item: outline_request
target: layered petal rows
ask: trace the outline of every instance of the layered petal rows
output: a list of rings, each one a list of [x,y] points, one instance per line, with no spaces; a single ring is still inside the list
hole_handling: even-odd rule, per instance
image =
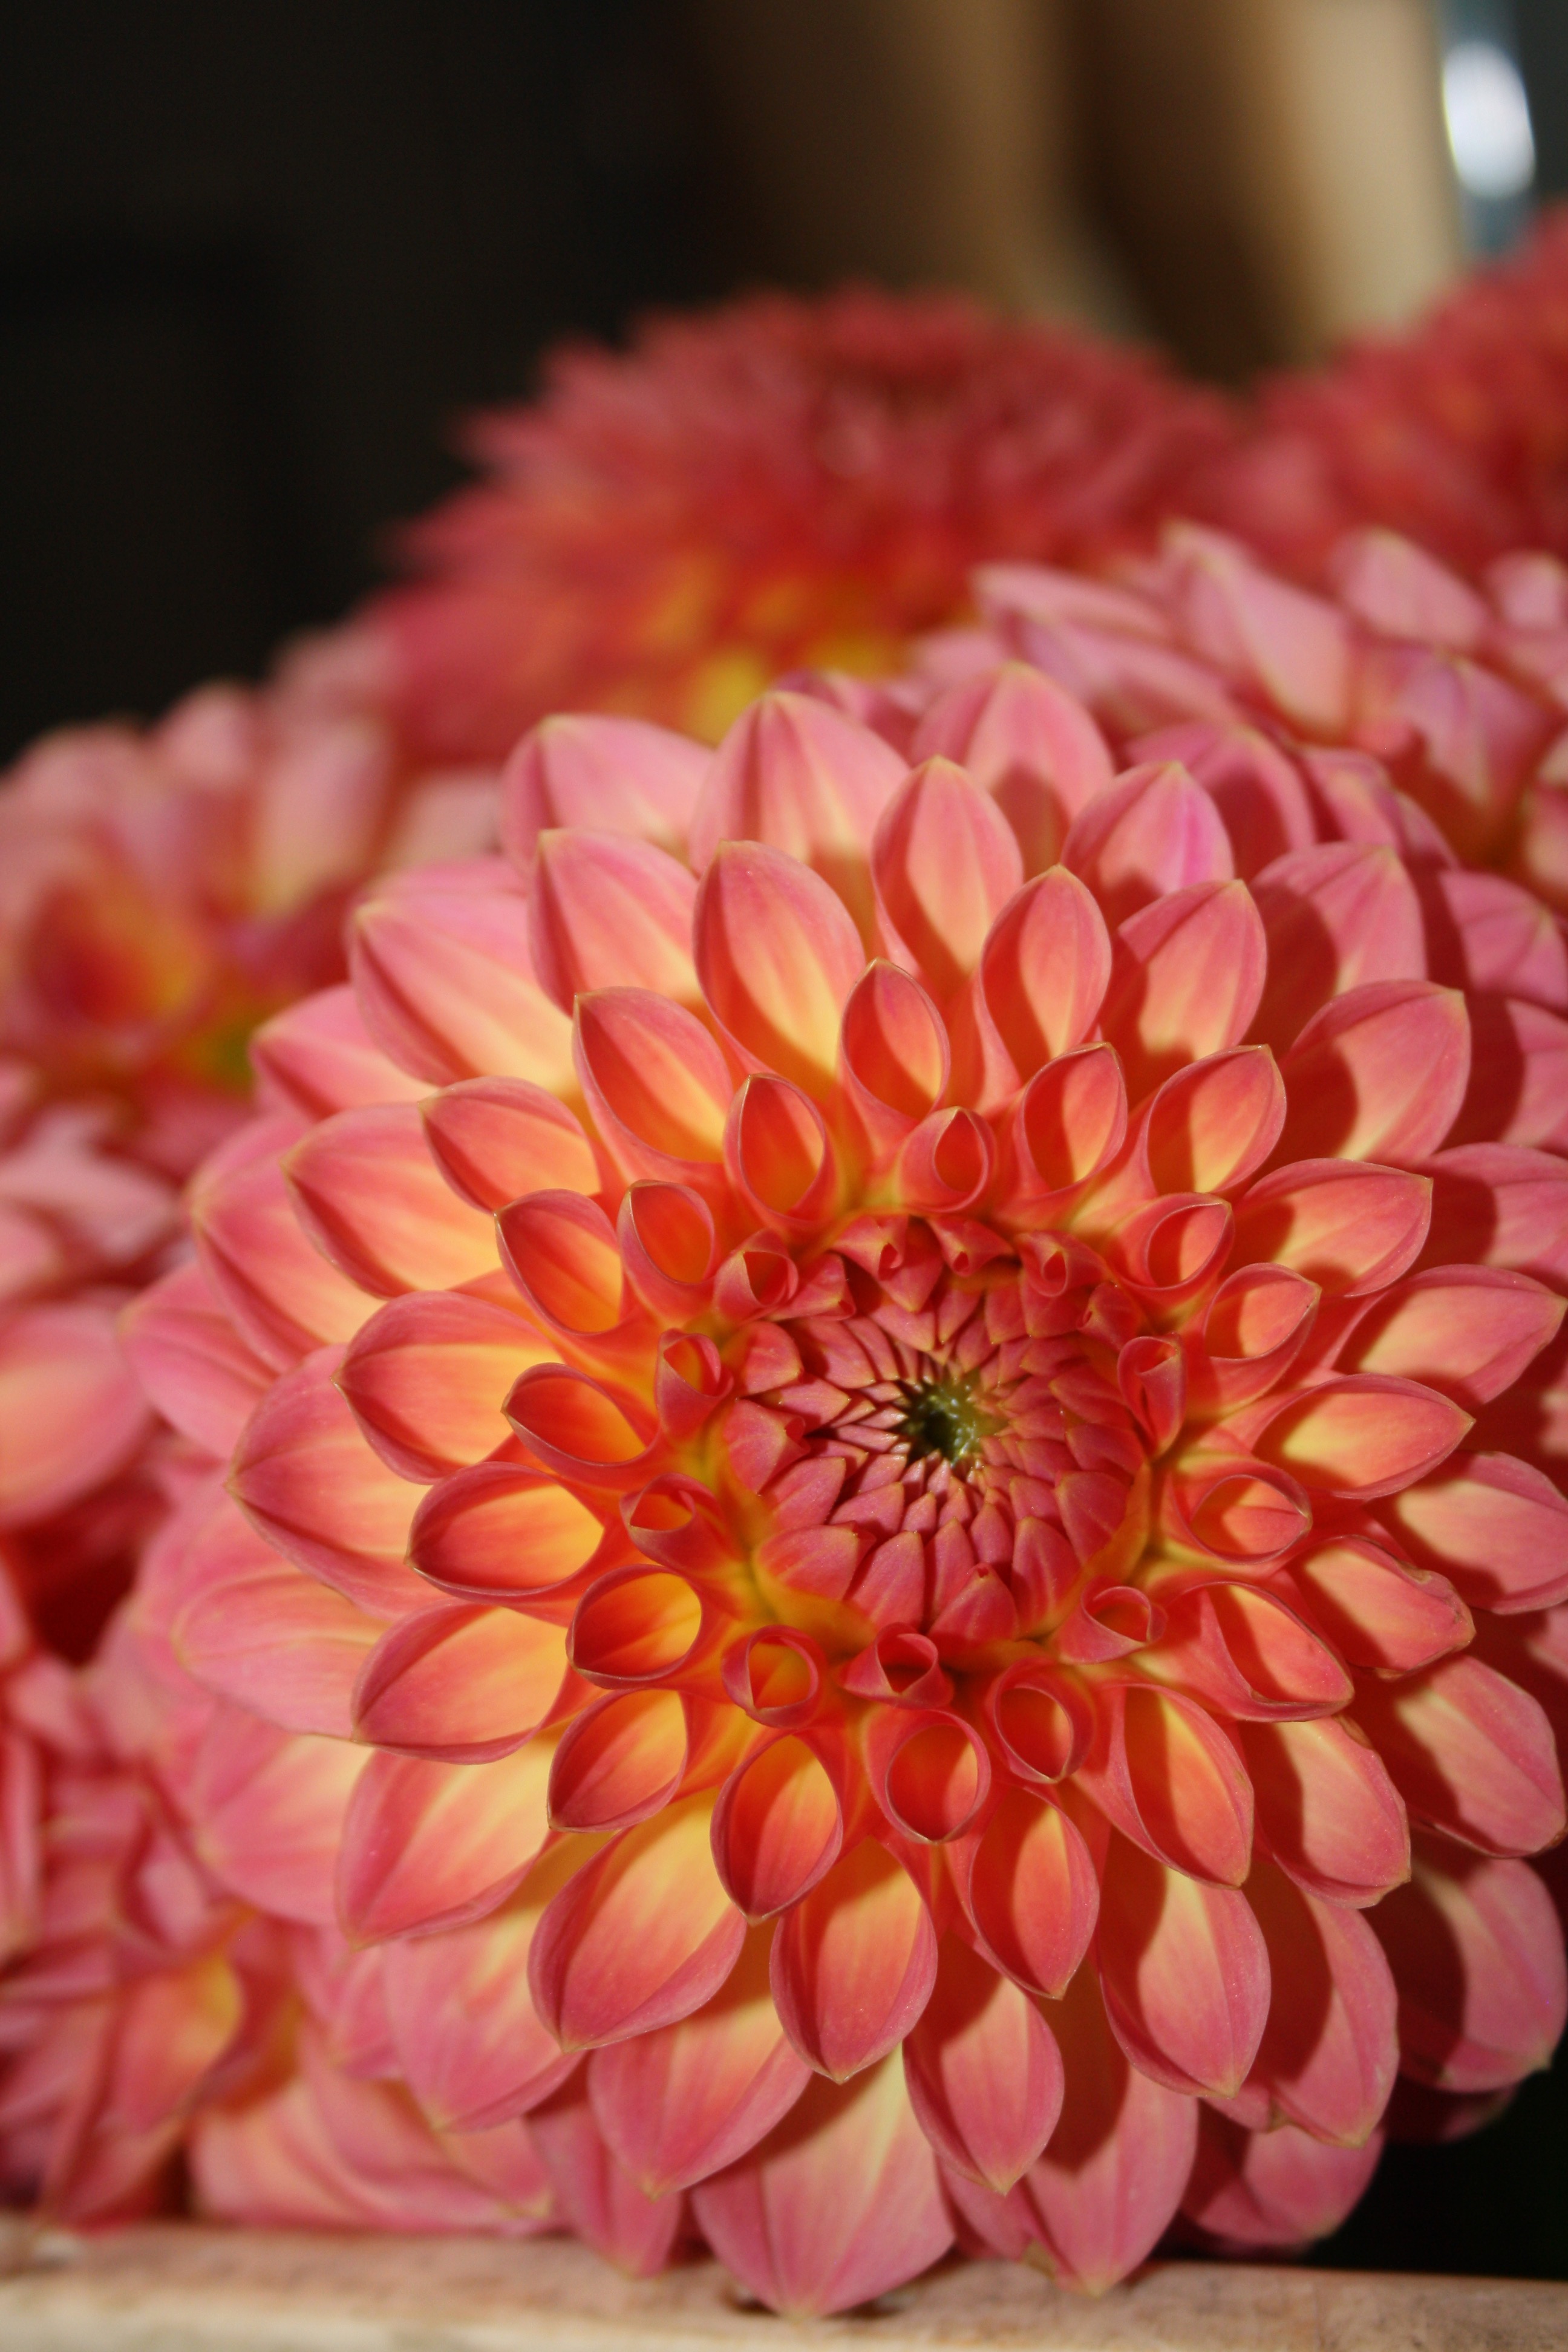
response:
[[[1365,754],[1310,750],[1338,673],[1331,633],[1302,655],[1296,735],[1261,730],[1231,680],[1272,656],[1268,597],[1215,608],[1207,667],[1138,616],[1154,599],[1099,587],[1064,621],[1057,576],[995,588],[997,620],[1069,642],[1082,696],[1030,665],[934,648],[897,748],[829,681],[747,709],[714,755],[616,720],[542,728],[507,771],[500,857],[412,874],[363,896],[351,921],[352,984],[279,1015],[258,1041],[267,1110],[205,1169],[191,1195],[196,1258],[146,1293],[131,1339],[151,1396],[226,1475],[194,1490],[137,1612],[209,1710],[172,1780],[204,1869],[308,1948],[311,2026],[288,2076],[196,2117],[191,2162],[215,2210],[287,2218],[302,2175],[385,2177],[392,2103],[460,2166],[500,2131],[516,2225],[550,2214],[639,2272],[696,2231],[761,2299],[790,2312],[845,2309],[911,2277],[957,2239],[1097,2289],[1141,2261],[1173,2220],[1226,2244],[1296,2244],[1334,2223],[1368,2179],[1396,2075],[1464,2101],[1544,2063],[1563,2021],[1562,1937],[1530,1857],[1562,1836],[1568,1511],[1556,1487],[1568,1180],[1551,1120],[1522,1132],[1488,1040],[1567,1012],[1557,926],[1516,884],[1460,874],[1437,829]],[[1550,1057],[1519,1100],[1568,1102]],[[1130,734],[1181,718],[1183,736],[1127,755]]]

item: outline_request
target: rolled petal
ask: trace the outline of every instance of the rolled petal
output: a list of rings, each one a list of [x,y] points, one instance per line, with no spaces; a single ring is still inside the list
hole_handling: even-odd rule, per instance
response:
[[[1468,1643],[1474,1629],[1469,1612],[1445,1577],[1428,1570],[1408,1568],[1372,1543],[1351,1538],[1323,1544],[1291,1559],[1290,1583],[1310,1617],[1352,1667],[1408,1674]]]
[[[337,1905],[342,1930],[354,1943],[369,1943],[437,1927],[466,1925],[496,1909],[517,1886],[544,1843],[551,1744],[537,1740],[499,1760],[471,1764],[441,1762],[382,1752],[372,1753],[349,1805],[337,1861]]]
[[[919,983],[895,965],[879,959],[871,962],[847,1001],[841,1030],[840,1064],[843,1081],[878,1157],[891,1149],[941,1101],[948,1087],[952,1051],[940,1013]]]
[[[616,1838],[551,1902],[530,1952],[530,1980],[537,2011],[564,2049],[592,2048],[668,2025],[703,2007],[730,1976],[745,1941],[745,1924],[717,1876],[710,1846],[711,1797],[687,1799]]]
[[[740,2163],[698,2185],[692,2199],[703,2234],[726,2267],[767,2306],[793,2317],[820,2316],[853,2308],[917,2276],[947,2250],[952,2236],[932,2153],[910,2104],[896,2053],[850,2086],[816,2080],[769,2137]]]
[[[734,1088],[730,1065],[709,1030],[693,1014],[645,991],[616,989],[582,998],[577,1004],[574,1050],[579,1075],[597,1127],[619,1165],[631,1176],[704,1184],[715,1180]]]
[[[529,901],[529,947],[539,984],[553,1003],[568,1016],[579,992],[624,986],[647,989],[667,999],[692,1005],[699,999],[689,945],[696,885],[687,866],[648,843],[605,833],[552,830],[537,837]]]
[[[148,1286],[122,1313],[120,1328],[123,1347],[138,1382],[165,1419],[205,1451],[226,1459],[247,1417],[272,1380],[272,1369],[244,1339],[222,1307],[200,1265],[193,1260]]]
[[[712,1829],[714,1860],[722,1882],[739,1908],[752,1920],[763,1920],[795,1905],[820,1883],[839,1857],[845,1832],[839,1791],[820,1757],[806,1740],[785,1731],[752,1752],[725,1783],[715,1809]]]
[[[384,888],[360,902],[350,923],[350,966],[361,1013],[375,1043],[401,1067],[438,1086],[485,1075],[521,1077],[553,1092],[571,1086],[570,1019],[552,1003],[535,977],[528,940],[528,902],[508,881],[460,891],[420,879]]]
[[[1068,827],[1080,810],[1112,780],[1113,768],[1103,738],[1084,708],[1041,671],[1021,663],[1010,663],[965,681],[936,698],[921,719],[911,746],[912,764],[940,754],[963,766],[974,784],[994,797],[1018,841],[1026,876],[1039,874],[1057,862]]]
[[[1100,1889],[1094,1863],[1080,1831],[1060,1808],[1019,1787],[1006,1790],[982,1830],[951,1850],[961,1900],[988,1958],[1025,1990],[1057,1999],[1072,1979],[1094,1933]]]
[[[1171,893],[1131,917],[1117,932],[1114,969],[1104,1005],[1102,1027],[1127,1067],[1130,1096],[1134,1101],[1185,1064],[1223,1051],[1240,1042],[1253,1021],[1264,982],[1267,956],[1263,928],[1247,886],[1234,881],[1200,883]]]
[[[1410,1865],[1409,1834],[1404,1802],[1382,1758],[1351,1721],[1331,1718],[1242,1726],[1241,1741],[1256,1799],[1259,1840],[1280,1868],[1310,1892],[1332,1902],[1359,1906],[1372,1904],[1407,1877]]]
[[[529,731],[510,757],[501,776],[500,826],[502,846],[524,875],[531,870],[538,835],[553,826],[577,826],[651,843],[678,856],[682,851],[693,810],[711,758],[705,746],[646,720],[596,714],[552,714]]]
[[[715,852],[698,895],[692,931],[697,969],[708,1006],[749,1067],[775,1071],[819,1097],[829,1088],[837,1059],[839,1030],[844,1006],[865,965],[860,937],[843,903],[818,876],[776,849],[752,842],[731,842]]]
[[[1151,1173],[1162,1192],[1220,1193],[1246,1181],[1272,1153],[1285,1119],[1286,1097],[1280,1074],[1266,1048],[1248,1047],[1206,1058],[1174,1075],[1160,1090],[1150,1108],[1143,1133],[1143,1149]]]
[[[568,1622],[585,1585],[628,1553],[618,1527],[607,1526],[549,1475],[505,1463],[483,1462],[437,1485],[421,1502],[409,1528],[409,1561],[428,1582],[461,1599],[513,1601]]]
[[[1111,1047],[1098,1043],[1073,1049],[1039,1069],[1025,1088],[1016,1105],[1009,1139],[1017,1192],[1023,1199],[1070,1190],[1100,1173],[1119,1153],[1128,1127],[1126,1091],[1119,1059]],[[1014,1209],[1016,1201],[1006,1198],[1004,1206]]]
[[[319,1124],[286,1155],[283,1165],[289,1191],[304,1230],[326,1257],[359,1288],[385,1298],[408,1291],[445,1289],[480,1276],[494,1268],[495,1246],[489,1218],[457,1197],[427,1149],[419,1111],[414,1105],[391,1104],[346,1111]]]
[[[1228,838],[1237,875],[1248,881],[1283,854],[1315,844],[1319,831],[1308,789],[1295,762],[1265,734],[1250,727],[1191,721],[1144,737],[1129,746],[1129,756],[1141,762],[1181,761],[1215,803]]]
[[[550,1789],[550,1819],[553,1828],[588,1832],[626,1829],[658,1811],[674,1798],[685,1776],[691,1747],[688,1701],[672,1690],[637,1689],[609,1694],[570,1721],[555,1750]]]
[[[704,2008],[672,2024],[595,2051],[588,2063],[588,2095],[600,2130],[621,2163],[650,2199],[700,2181],[742,2158],[787,2115],[813,2079],[811,2070],[786,2042],[772,2001],[768,1978],[768,1936],[753,1928],[728,1980]]]
[[[1253,2064],[1269,2007],[1269,1966],[1265,1940],[1244,1895],[1230,1888],[1205,1885],[1154,1860],[1123,1839],[1112,1838],[1103,1872],[1095,1959],[1111,2029],[1135,2067],[1173,2090],[1229,2097],[1239,2089]]]
[[[1401,2066],[1405,2074],[1450,2093],[1494,2091],[1547,2065],[1568,2015],[1568,1980],[1561,1928],[1546,1888],[1536,1873],[1521,1861],[1485,1859],[1434,1845],[1417,1854],[1412,1882],[1378,1906],[1371,1921],[1388,1956],[1398,1990]]]
[[[376,1616],[394,1615],[428,1601],[418,1581],[403,1564],[417,1493],[373,1452],[335,1381],[342,1364],[341,1350],[321,1349],[275,1383],[244,1429],[231,1466],[229,1490],[260,1534],[289,1559]]]
[[[977,966],[993,921],[1025,879],[1018,843],[994,801],[949,760],[937,758],[921,764],[893,793],[879,821],[870,853],[879,930],[885,954],[925,982],[939,1003],[949,1001]]]
[[[790,2042],[815,2069],[841,2083],[896,2049],[924,2009],[936,1977],[937,1938],[927,1905],[900,1863],[873,1840],[864,1839],[840,1858],[825,1878],[784,1917],[775,1932],[770,1962],[773,1999]]]
[[[947,2166],[1003,2195],[1039,2156],[1055,2127],[1062,2105],[1063,2077],[1060,2055],[1037,2003],[952,1934],[942,1940],[932,1998],[902,2045],[909,2095],[922,2129]]]
[[[1418,1676],[1397,1684],[1368,1683],[1357,1699],[1357,1715],[1385,1760],[1414,1817],[1485,1853],[1527,1855],[1556,1842],[1565,1827],[1563,1782],[1549,1720],[1535,1698],[1477,1658],[1467,1655],[1447,1659]]]
[[[491,1454],[507,1438],[506,1399],[521,1374],[557,1360],[554,1349],[523,1316],[478,1297],[450,1293],[417,1294],[391,1302],[372,1318],[344,1357],[337,1381],[367,1440],[402,1478],[430,1484]]]
[[[574,1192],[543,1192],[512,1202],[497,1216],[495,1229],[507,1269],[539,1321],[567,1340],[606,1339],[636,1312],[636,1301],[627,1302],[623,1265],[616,1232],[600,1203]]]

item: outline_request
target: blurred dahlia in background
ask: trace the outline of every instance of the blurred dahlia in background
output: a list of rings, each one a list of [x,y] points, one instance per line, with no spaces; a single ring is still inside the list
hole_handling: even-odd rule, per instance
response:
[[[1258,393],[1256,417],[1239,449],[1192,488],[1191,509],[1248,539],[1268,559],[1301,576],[1319,579],[1336,542],[1347,529],[1374,523],[1404,532],[1474,579],[1496,558],[1527,548],[1568,557],[1568,206],[1546,210],[1518,253],[1469,276],[1410,331],[1356,341],[1325,367],[1275,377]]]
[[[344,2176],[439,2227],[477,2166],[516,2227],[565,2224],[637,2272],[696,2231],[762,2300],[793,2312],[845,2308],[912,2276],[952,2243],[1032,2258],[1090,2288],[1121,2276],[1181,2214],[1210,2243],[1296,2246],[1336,2224],[1369,2179],[1397,2074],[1462,2126],[1551,2054],[1568,1993],[1552,1903],[1525,1858],[1561,1837],[1568,1511],[1558,1492],[1567,1177],[1556,1126],[1523,1145],[1476,1037],[1496,1004],[1548,1037],[1542,1079],[1560,1121],[1568,961],[1556,921],[1518,885],[1461,869],[1434,824],[1363,754],[1300,751],[1247,724],[1212,667],[1210,713],[1123,770],[1085,705],[1034,667],[967,673],[863,698],[900,744],[837,707],[855,688],[774,693],[743,713],[716,752],[625,719],[552,720],[518,751],[503,787],[501,858],[430,867],[367,893],[351,922],[353,982],[275,1017],[256,1044],[265,1108],[205,1166],[191,1194],[196,1256],[144,1293],[128,1340],[149,1391],[210,1475],[193,1479],[120,1629],[188,1730],[165,1748],[161,1784],[216,1885],[287,1927],[307,2016],[264,2069],[195,2099],[187,2146],[199,2199],[235,2220],[342,2220]],[[1016,609],[1066,592],[1016,572]]]
[[[626,355],[583,349],[555,356],[540,400],[475,422],[467,446],[488,477],[426,517],[404,536],[415,579],[369,606],[364,625],[379,644],[390,710],[415,757],[445,761],[503,758],[525,728],[553,709],[640,714],[714,741],[744,703],[778,676],[802,664],[874,672],[896,667],[908,637],[965,612],[971,566],[988,556],[1089,562],[1146,541],[1152,525],[1182,508],[1181,484],[1235,432],[1221,396],[1175,380],[1148,355],[1060,329],[1005,320],[954,296],[906,297],[857,289],[814,299],[761,295],[697,318],[662,318],[644,328]]]

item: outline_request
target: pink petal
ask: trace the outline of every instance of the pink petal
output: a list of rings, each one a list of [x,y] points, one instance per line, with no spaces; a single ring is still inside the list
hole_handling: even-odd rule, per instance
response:
[[[1133,766],[1086,804],[1075,819],[1062,849],[1062,863],[1089,885],[1110,924],[1115,925],[1171,891],[1195,884],[1231,881],[1235,870],[1229,841],[1215,803],[1178,761]]]
[[[416,1101],[426,1090],[423,1079],[408,1073],[379,1049],[364,1025],[353,988],[345,984],[316,992],[275,1016],[255,1032],[248,1048],[264,1104],[270,1095],[282,1107],[314,1120],[348,1108],[395,1101]]]
[[[456,1197],[427,1147],[419,1110],[411,1104],[391,1104],[344,1111],[318,1125],[284,1157],[283,1168],[291,1199],[306,1234],[351,1282],[378,1297],[452,1287],[494,1269],[495,1239],[489,1217]]]
[[[354,1682],[379,1631],[375,1620],[277,1553],[225,1496],[186,1545],[182,1570],[185,1597],[173,1627],[175,1652],[189,1672],[205,1686],[289,1730],[349,1737]]]
[[[496,1909],[520,1882],[548,1834],[545,1799],[551,1759],[550,1742],[537,1740],[497,1760],[470,1764],[440,1762],[379,1752],[371,1755],[349,1805],[337,1861],[337,1905],[344,1933],[356,1944],[471,1922]]]
[[[1024,1083],[1046,1064],[1084,1042],[1098,1016],[1110,975],[1110,946],[1102,916],[1084,885],[1058,866],[1026,884],[997,917],[984,948],[979,982],[981,1003],[1014,1086]]]
[[[1381,2136],[1355,2147],[1328,2146],[1287,2124],[1265,2133],[1247,2132],[1209,2112],[1204,2116],[1197,2158],[1183,2204],[1184,2214],[1226,2250],[1240,2253],[1261,2248],[1299,2248],[1337,2228],[1365,2191],[1383,2149]]]
[[[984,1828],[951,1851],[961,1900],[987,1958],[1026,1990],[1057,1999],[1071,1980],[1092,1937],[1098,1911],[1099,1887],[1095,1866],[1082,1835],[1064,1811],[1021,1788],[1006,1789]]]
[[[936,1969],[936,1937],[926,1905],[903,1866],[874,1840],[861,1840],[782,1921],[774,1936],[771,1965],[773,1997],[786,2033],[799,2054],[820,2072],[840,2082],[875,2063],[904,2038],[930,1998]]]
[[[229,1454],[247,1417],[272,1380],[272,1368],[254,1352],[224,1312],[199,1265],[190,1260],[152,1284],[124,1310],[121,1321],[121,1338],[137,1380],[162,1414],[195,1444],[222,1459]]]
[[[1512,2084],[1547,2065],[1568,2015],[1568,1977],[1558,1918],[1542,1879],[1522,1861],[1486,1859],[1436,1847],[1417,1854],[1413,1882],[1379,1906],[1371,1921],[1387,1952],[1399,1992],[1401,2065],[1415,2079],[1454,2093],[1483,2092]]]
[[[1021,846],[1026,875],[1038,874],[1058,861],[1068,826],[1087,803],[1112,779],[1111,761],[1100,731],[1080,704],[1037,668],[1015,662],[968,679],[938,698],[922,718],[911,748],[911,765],[940,754],[961,764],[976,785],[995,800]]]
[[[1268,979],[1257,1021],[1257,1034],[1280,1048],[1289,1044],[1315,1012],[1344,991],[1379,982],[1418,980],[1426,977],[1426,950],[1421,907],[1405,861],[1387,846],[1331,844],[1288,854],[1259,874],[1253,889],[1268,940]]]
[[[1465,1099],[1470,1071],[1470,1031],[1464,1002],[1459,993],[1422,982],[1378,982],[1345,992],[1321,1009],[1301,1031],[1281,1066],[1291,1107],[1280,1149],[1291,1160],[1330,1156],[1405,1164],[1420,1162],[1441,1146]]]
[[[521,872],[530,871],[538,834],[554,826],[577,826],[647,841],[679,856],[710,758],[705,746],[646,720],[594,714],[552,715],[530,730],[511,754],[500,777],[501,844]]]
[[[223,1883],[264,1910],[312,1926],[329,1926],[334,1919],[333,1874],[354,1789],[372,1759],[343,1741],[289,1733],[226,1706],[214,1715],[195,1768],[194,1796],[197,1849]]]
[[[1241,1743],[1255,1793],[1259,1843],[1285,1872],[1307,1890],[1330,1901],[1357,1906],[1373,1903],[1409,1874],[1409,1835],[1404,1802],[1379,1752],[1345,1719],[1247,1724],[1241,1730]]]
[[[1130,918],[1117,932],[1114,965],[1101,1024],[1127,1065],[1130,1097],[1135,1101],[1182,1066],[1239,1044],[1253,1020],[1265,979],[1266,951],[1262,926],[1245,884],[1212,881],[1173,891]]]
[[[364,1291],[336,1269],[312,1244],[299,1223],[278,1156],[294,1141],[299,1129],[293,1118],[258,1119],[208,1160],[193,1183],[189,1204],[199,1259],[213,1289],[254,1351],[280,1370],[321,1344],[349,1339],[374,1309]]]
[[[1063,2101],[1061,2056],[1037,2004],[959,1939],[950,1934],[941,1945],[936,1984],[930,2003],[902,2045],[910,2098],[924,2133],[946,2165],[1003,2195],[1039,2156],[1055,2128]]]
[[[483,1075],[514,1076],[556,1092],[570,1085],[570,1020],[547,997],[535,975],[529,948],[527,900],[507,881],[460,891],[422,878],[388,887],[361,901],[351,920],[350,964],[361,1013],[376,1044],[411,1074],[440,1085]]]
[[[530,2117],[530,2133],[550,2169],[563,2221],[592,2249],[632,2279],[654,2276],[668,2264],[685,2220],[685,2200],[677,2194],[650,2200],[611,2151],[596,2126],[583,2083],[569,2085]]]
[[[870,853],[880,940],[889,959],[921,978],[939,1003],[949,1000],[977,966],[993,921],[1024,880],[1023,866],[1016,838],[994,802],[947,759],[932,759],[915,770],[889,800],[879,818]]]
[[[6,1317],[0,1336],[0,1527],[22,1527],[50,1517],[92,1493],[132,1460],[151,1430],[151,1416],[121,1344],[112,1307],[84,1300],[22,1307]]]
[[[1432,1186],[1427,1177],[1331,1159],[1297,1162],[1271,1172],[1253,1184],[1238,1204],[1234,1262],[1268,1262],[1300,1273],[1329,1294],[1356,1297],[1383,1288],[1410,1269],[1426,1240],[1431,1216]]]
[[[1376,1744],[1414,1817],[1489,1853],[1527,1854],[1557,1842],[1566,1826],[1563,1780],[1550,1724],[1537,1700],[1475,1657],[1450,1657],[1406,1682],[1367,1684],[1357,1699],[1357,1717]]]
[[[458,1293],[417,1294],[395,1300],[372,1317],[344,1357],[337,1382],[370,1443],[401,1477],[429,1483],[484,1458],[506,1439],[505,1400],[518,1378],[530,1369],[556,1361],[554,1349],[525,1317],[479,1297]]]
[[[480,1762],[509,1753],[531,1736],[552,1712],[565,1675],[565,1637],[561,1628],[522,1616],[510,1610],[455,1606],[432,1609],[406,1618],[383,1636],[363,1664],[353,1696],[354,1735],[380,1748],[450,1762]]]
[[[1433,1476],[1387,1500],[1382,1515],[1417,1563],[1446,1574],[1469,1604],[1511,1613],[1552,1605],[1568,1596],[1568,1506],[1554,1485],[1538,1470],[1506,1454],[1460,1454]]]
[[[1265,1865],[1255,1872],[1247,1891],[1268,1948],[1272,1990],[1270,2011],[1251,2076],[1291,2125],[1345,2147],[1362,2147],[1369,2139],[1387,2104],[1399,2063],[1395,1990],[1383,1950],[1366,1920],[1354,1911],[1318,1899]]]
[[[665,998],[693,1004],[699,998],[690,954],[691,918],[697,886],[687,867],[653,845],[608,834],[569,830],[546,832],[538,837],[529,900],[529,946],[539,984],[552,1002],[569,1016],[578,992],[619,986],[646,988]]]
[[[816,873],[773,848],[752,842],[730,842],[716,850],[699,892],[693,925],[697,970],[705,998],[717,1021],[749,1067],[774,1070],[819,1096],[828,1089],[836,1063],[841,1015],[866,961],[858,933],[841,902]]]
[[[1253,2063],[1269,2009],[1269,1970],[1265,1941],[1244,1895],[1228,1887],[1206,1885],[1149,1857],[1126,1841],[1113,1836],[1102,1875],[1096,1961],[1111,2029],[1134,2066],[1173,2090],[1230,2096],[1240,2088]]]

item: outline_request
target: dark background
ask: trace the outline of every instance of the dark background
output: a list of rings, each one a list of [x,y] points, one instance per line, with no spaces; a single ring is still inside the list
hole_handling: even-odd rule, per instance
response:
[[[152,714],[205,675],[257,672],[287,631],[334,616],[384,572],[387,525],[423,508],[461,476],[447,437],[462,410],[526,390],[540,351],[569,330],[612,337],[648,304],[704,300],[780,272],[681,9],[662,0],[69,0],[11,3],[0,42],[0,758],[47,724],[116,709]],[[1391,2153],[1359,2212],[1318,2259],[1359,2265],[1568,2276],[1568,2074],[1528,2083],[1506,2119],[1467,2144]],[[1568,10],[1562,0],[1517,0],[1518,34],[1535,111],[1542,192],[1568,190]]]

